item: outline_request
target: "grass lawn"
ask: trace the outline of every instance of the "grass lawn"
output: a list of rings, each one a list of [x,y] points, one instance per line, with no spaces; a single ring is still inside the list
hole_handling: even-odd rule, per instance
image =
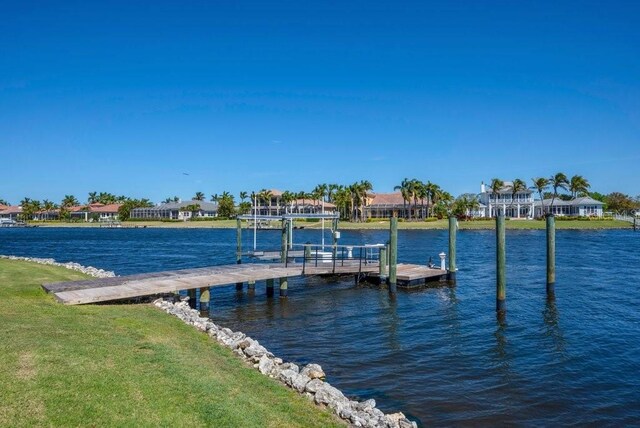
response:
[[[236,228],[236,220],[228,220],[183,222],[138,221],[134,222],[123,222],[123,227],[184,228]],[[616,220],[569,221],[556,219],[556,229],[617,229],[632,228],[632,223]],[[421,221],[399,222],[398,229],[448,229],[448,220],[444,219],[430,222]],[[341,221],[338,227],[343,230],[350,229],[389,229],[389,220],[356,223]],[[508,220],[505,224],[507,229],[545,229],[545,222],[538,220]],[[492,229],[496,226],[494,218],[489,220],[463,221],[459,222],[459,229]],[[99,227],[98,223],[35,222],[40,227]],[[303,226],[307,229],[314,229],[321,228],[321,222],[308,222],[296,220],[296,225]],[[330,222],[326,221],[325,227],[330,227]]]
[[[150,305],[109,305],[63,306],[39,288],[41,283],[85,278],[82,274],[57,267],[0,259],[0,426],[176,426],[309,427],[344,426],[328,412],[317,408],[305,398],[248,367],[229,350],[220,346],[204,334]]]

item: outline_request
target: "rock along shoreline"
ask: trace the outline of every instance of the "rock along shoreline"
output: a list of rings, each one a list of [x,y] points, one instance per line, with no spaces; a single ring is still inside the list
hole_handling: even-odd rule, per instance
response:
[[[377,409],[375,400],[371,399],[361,402],[350,400],[338,389],[324,381],[325,374],[320,365],[314,364],[309,364],[301,368],[294,363],[286,362],[275,356],[255,340],[241,332],[234,332],[228,328],[221,327],[212,322],[209,318],[201,317],[199,311],[189,307],[187,300],[176,302],[172,302],[161,298],[154,302],[155,306],[208,334],[214,340],[233,351],[237,355],[263,374],[278,381],[304,395],[318,405],[329,408],[339,417],[355,427],[414,428],[418,427],[416,423],[407,419],[401,412],[392,414],[384,414],[381,410]]]
[[[306,397],[318,405],[329,408],[340,418],[355,427],[378,428],[417,428],[416,422],[411,421],[402,413],[385,414],[377,408],[375,400],[371,399],[361,402],[350,400],[338,389],[325,382],[325,373],[319,364],[309,364],[301,368],[294,363],[286,362],[275,356],[255,340],[241,332],[236,332],[217,325],[208,318],[201,317],[199,311],[188,306],[188,298],[176,302],[160,298],[154,301],[155,306],[206,333],[213,339],[229,349],[264,375],[277,380]],[[72,262],[61,263],[49,258],[40,258],[0,255],[0,259],[27,261],[39,264],[57,266],[76,271],[98,278],[116,277],[114,272]]]

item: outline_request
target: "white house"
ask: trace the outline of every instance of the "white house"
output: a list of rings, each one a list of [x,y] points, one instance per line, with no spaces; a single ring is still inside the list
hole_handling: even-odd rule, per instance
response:
[[[479,203],[485,207],[484,213],[484,217],[492,217],[498,214],[513,218],[525,218],[532,219],[534,216],[534,199],[532,190],[528,189],[517,192],[514,196],[512,193],[512,182],[505,181],[503,186],[498,193],[494,194],[491,189],[482,182],[481,185],[481,192],[479,196]]]
[[[544,204],[545,210],[547,214],[551,213],[557,216],[569,216],[592,217],[602,217],[604,203],[596,200],[590,197],[580,197],[567,201],[561,200],[557,198],[553,201],[553,206],[551,206],[552,199],[545,199]],[[535,201],[535,216],[539,217],[543,216],[543,209],[541,201]]]
[[[204,201],[190,200],[192,201],[163,203],[154,207],[144,208],[136,208],[131,210],[130,219],[159,219],[188,220],[192,218],[203,218],[216,217],[218,210],[218,204]],[[191,205],[199,205],[201,209],[193,213],[185,208]]]

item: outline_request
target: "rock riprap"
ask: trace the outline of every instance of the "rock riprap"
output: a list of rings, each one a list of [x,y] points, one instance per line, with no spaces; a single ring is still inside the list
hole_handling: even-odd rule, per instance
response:
[[[80,272],[97,278],[107,278],[116,276],[114,272],[96,268],[89,266],[85,266],[72,262],[63,263],[57,262],[53,259],[47,258],[23,257],[15,256],[0,255],[0,258],[4,259],[26,261],[40,264],[57,266]]]
[[[319,364],[311,364],[301,367],[276,357],[258,342],[242,333],[218,326],[209,319],[201,317],[198,311],[189,307],[187,301],[172,302],[162,299],[158,299],[153,303],[159,308],[204,332],[221,344],[229,348],[263,374],[277,380],[307,397],[318,405],[330,408],[333,412],[352,426],[359,427],[407,428],[418,427],[416,423],[407,419],[403,413],[386,414],[377,408],[375,400],[371,399],[361,402],[350,400],[342,392],[325,381],[325,373]]]

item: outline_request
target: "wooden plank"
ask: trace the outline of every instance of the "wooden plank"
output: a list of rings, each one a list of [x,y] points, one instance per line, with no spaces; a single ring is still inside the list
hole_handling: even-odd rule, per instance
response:
[[[303,271],[299,268],[259,268],[255,266],[245,265],[245,268],[234,267],[218,269],[218,273],[212,273],[196,275],[188,275],[184,276],[174,275],[164,278],[158,277],[129,280],[114,286],[103,286],[57,292],[54,294],[58,300],[66,304],[75,304],[94,303],[103,301],[118,300],[167,293],[196,288],[222,286],[238,282],[259,281],[284,277],[300,276]]]

